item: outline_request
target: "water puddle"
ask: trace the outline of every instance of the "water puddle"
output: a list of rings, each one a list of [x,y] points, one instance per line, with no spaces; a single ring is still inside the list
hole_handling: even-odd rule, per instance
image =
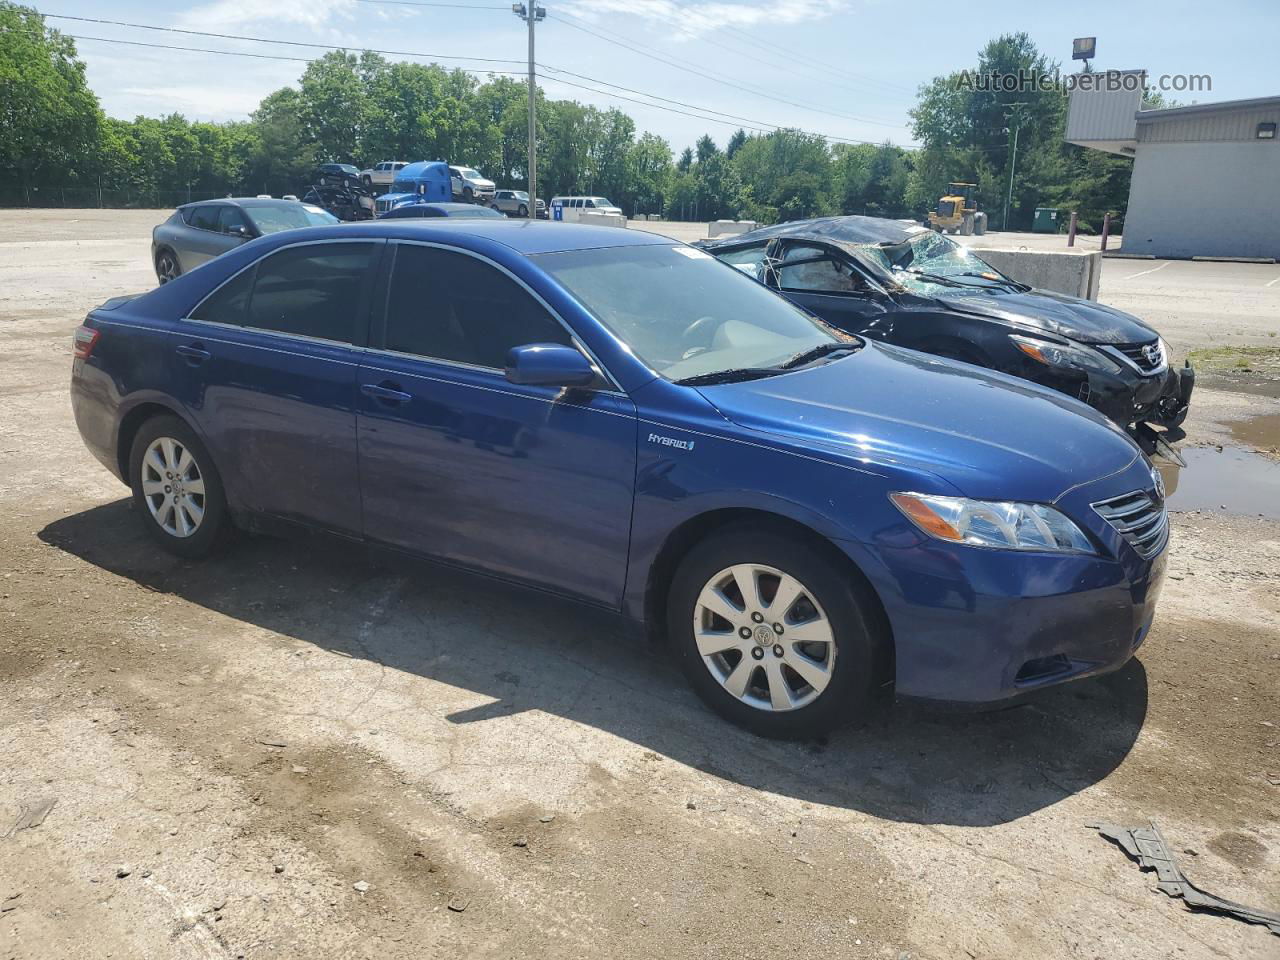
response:
[[[1165,482],[1169,510],[1176,511],[1201,510],[1246,515],[1260,515],[1280,520],[1280,463],[1242,447],[1228,446],[1222,448],[1208,447],[1184,447],[1179,450],[1187,465],[1184,469],[1160,457],[1155,462]],[[1236,427],[1258,422],[1249,421],[1243,424],[1232,424],[1234,433]]]
[[[1275,413],[1240,421],[1234,421],[1227,425],[1233,437],[1246,443],[1275,452],[1280,446],[1280,413]]]

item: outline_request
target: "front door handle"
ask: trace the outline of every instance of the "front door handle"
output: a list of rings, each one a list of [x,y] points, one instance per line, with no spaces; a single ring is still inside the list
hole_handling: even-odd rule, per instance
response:
[[[211,357],[211,353],[203,348],[198,344],[178,346],[175,352],[180,356],[184,358],[189,365],[196,367]]]
[[[363,384],[360,389],[363,394],[387,404],[401,404],[412,400],[412,395],[395,388],[399,385],[387,382],[383,384]]]

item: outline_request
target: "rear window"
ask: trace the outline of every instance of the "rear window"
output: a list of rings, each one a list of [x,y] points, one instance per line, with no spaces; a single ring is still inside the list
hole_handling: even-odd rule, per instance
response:
[[[193,227],[206,230],[217,230],[219,210],[222,205],[207,205],[188,208],[187,212],[187,223]]]
[[[247,203],[242,205],[263,235],[289,229],[336,224],[340,222],[338,218],[319,207],[308,204],[297,203],[256,205]]]

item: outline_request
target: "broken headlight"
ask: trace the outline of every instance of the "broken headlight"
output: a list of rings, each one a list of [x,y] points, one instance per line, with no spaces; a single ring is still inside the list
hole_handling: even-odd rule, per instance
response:
[[[1098,350],[1079,344],[1061,343],[1010,334],[1010,338],[1018,349],[1029,357],[1047,366],[1113,374],[1120,372],[1122,368],[1117,362]]]
[[[895,506],[922,531],[937,539],[974,546],[1018,550],[1097,553],[1090,541],[1074,522],[1053,507],[1029,503],[973,500],[968,498],[905,493],[894,493],[889,496]]]

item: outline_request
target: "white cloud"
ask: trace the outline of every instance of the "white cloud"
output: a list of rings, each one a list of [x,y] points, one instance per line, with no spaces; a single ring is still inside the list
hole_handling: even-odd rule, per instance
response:
[[[122,88],[116,95],[153,104],[151,109],[141,111],[150,115],[161,115],[173,112],[183,113],[190,118],[209,119],[245,119],[250,112],[256,110],[263,96],[259,89],[231,89],[206,85],[173,86],[166,85],[154,87],[135,86]]]
[[[746,2],[734,3],[718,0],[696,3],[677,3],[672,0],[566,0],[560,6],[565,12],[583,19],[601,22],[610,16],[630,15],[659,22],[683,39],[689,39],[728,26],[744,27],[764,24],[783,25],[821,20],[848,8],[850,0],[774,0],[770,2]]]
[[[213,31],[225,31],[263,23],[293,24],[315,28],[327,27],[335,18],[352,19],[356,0],[215,0],[185,12],[178,17],[178,25],[184,28]]]

